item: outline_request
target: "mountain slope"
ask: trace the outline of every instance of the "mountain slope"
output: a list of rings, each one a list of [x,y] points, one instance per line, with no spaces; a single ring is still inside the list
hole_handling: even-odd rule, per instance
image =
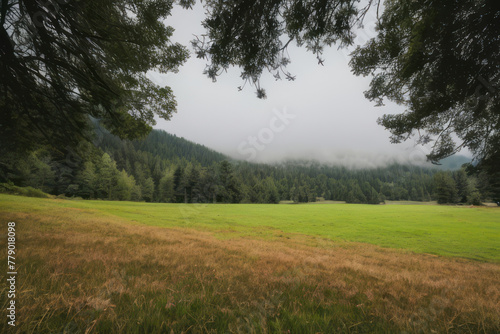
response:
[[[100,141],[98,142],[98,146],[105,151],[115,150],[123,146],[124,142],[133,146],[136,151],[142,152],[146,152],[154,156],[164,160],[175,161],[185,160],[186,161],[195,161],[199,163],[203,166],[207,166],[224,160],[228,160],[228,157],[203,145],[194,143],[181,137],[177,137],[176,135],[172,135],[162,130],[152,130],[150,134],[145,138],[141,140],[127,141],[123,141],[102,129],[98,129],[102,134]]]
[[[440,189],[446,190],[445,202],[468,201],[471,194],[481,191],[481,179],[476,183],[477,189],[468,186],[467,176],[463,171],[443,172],[438,169],[396,164],[372,169],[352,169],[306,161],[285,162],[278,164],[258,164],[241,161],[231,161],[224,155],[208,148],[159,130],[153,130],[145,139],[132,141],[122,140],[97,126],[97,147],[90,149],[76,161],[48,149],[34,152],[27,158],[9,161],[9,166],[16,170],[9,179],[17,185],[39,188],[51,194],[113,200],[128,200],[158,202],[174,202],[277,203],[281,200],[300,202],[310,202],[322,198],[327,200],[377,204],[385,200],[400,200],[427,201],[437,198],[436,192]],[[436,180],[440,180],[442,187],[436,187]]]

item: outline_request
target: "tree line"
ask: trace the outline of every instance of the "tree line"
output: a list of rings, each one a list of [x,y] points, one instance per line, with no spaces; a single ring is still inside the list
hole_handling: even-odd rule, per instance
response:
[[[11,182],[20,186],[31,186],[52,194],[89,199],[122,200],[175,203],[277,203],[281,201],[310,202],[325,200],[378,204],[387,200],[431,201],[435,200],[441,203],[460,203],[479,204],[483,201],[492,199],[493,195],[486,175],[468,175],[466,168],[455,171],[442,171],[432,168],[395,164],[385,167],[358,170],[306,161],[291,161],[273,165],[251,163],[243,161],[232,161],[222,154],[162,131],[154,130],[143,140],[122,140],[99,127],[97,146],[84,143],[80,155],[62,154],[47,147],[32,152],[25,156],[13,154],[5,159],[9,172],[3,175],[3,182]]]

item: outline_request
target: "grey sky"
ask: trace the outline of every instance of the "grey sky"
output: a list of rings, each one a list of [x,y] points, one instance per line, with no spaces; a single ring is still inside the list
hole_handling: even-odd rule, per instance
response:
[[[151,76],[157,83],[171,86],[178,101],[178,111],[170,121],[158,120],[157,128],[206,146],[239,159],[268,162],[286,158],[311,158],[351,166],[377,166],[393,159],[403,162],[420,162],[429,149],[414,146],[412,142],[397,145],[390,144],[388,131],[376,123],[377,118],[386,113],[404,112],[404,107],[389,103],[383,107],[374,107],[374,103],[365,99],[363,93],[368,87],[371,78],[355,77],[348,66],[348,50],[338,51],[335,47],[324,52],[324,66],[319,65],[314,55],[292,45],[289,50],[292,62],[287,69],[297,78],[292,82],[284,80],[276,81],[270,74],[263,77],[262,87],[266,89],[268,98],[264,100],[257,99],[254,87],[247,85],[243,91],[238,91],[237,87],[243,85],[238,68],[223,74],[215,84],[202,73],[206,62],[192,56],[177,74],[162,75],[151,72]],[[188,46],[194,35],[204,33],[200,23],[204,17],[203,10],[199,5],[192,11],[175,8],[172,16],[166,22],[176,29],[174,40]],[[357,43],[362,43],[374,34],[373,26],[374,18],[368,16],[364,29],[358,32]]]

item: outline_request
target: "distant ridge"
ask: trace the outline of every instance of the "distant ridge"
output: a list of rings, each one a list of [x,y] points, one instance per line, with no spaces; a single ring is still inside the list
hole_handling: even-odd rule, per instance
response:
[[[440,168],[438,169],[447,170],[457,170],[461,168],[463,164],[469,163],[473,160],[465,156],[461,155],[454,155],[441,160],[440,163],[442,165],[438,165],[436,166]]]
[[[329,166],[332,164],[322,162],[312,159],[289,159],[284,161],[267,163],[262,162],[256,163],[251,163],[230,157],[205,146],[167,132],[163,130],[153,129],[147,137],[143,139],[130,141],[137,151],[147,152],[162,159],[172,161],[180,160],[191,161],[196,161],[203,166],[208,166],[214,163],[218,163],[225,160],[252,165],[258,165],[279,166],[285,164],[306,167],[319,166]],[[461,168],[463,164],[470,163],[471,159],[462,155],[454,155],[440,161],[440,165],[418,166],[420,167],[443,170],[457,170]],[[113,135],[101,128],[100,130],[105,134],[107,146],[111,143],[115,148],[120,146],[122,141],[117,137]],[[395,162],[387,165],[398,165],[410,167],[414,165],[399,162]],[[382,167],[375,167],[371,168],[355,168],[360,170],[369,169],[376,169]],[[344,166],[336,166],[338,167],[350,169]],[[105,147],[100,146],[106,151]]]
[[[408,164],[393,164],[372,168],[358,169],[327,164],[312,160],[284,161],[272,164],[254,163],[243,160],[234,160],[214,150],[160,130],[154,130],[142,140],[122,140],[96,124],[95,147],[83,147],[81,159],[73,161],[57,152],[42,150],[32,153],[28,159],[13,159],[6,161],[10,169],[10,179],[18,186],[36,188],[51,194],[88,199],[185,203],[261,203],[333,201],[376,204],[385,201],[429,201],[437,199],[444,203],[464,203],[470,199],[480,202],[484,187],[480,182],[477,188],[467,187],[467,174],[463,171],[442,171],[446,168],[457,168],[468,159],[461,157],[448,158],[440,168],[432,168]]]
[[[170,134],[163,130],[153,129],[145,139],[128,141],[129,145],[132,145],[135,151],[148,153],[155,157],[165,160],[172,161],[178,161],[182,160],[189,161],[195,161],[199,163],[203,166],[208,166],[212,164],[231,159],[225,155],[203,145],[192,142],[182,137]],[[103,128],[99,128],[100,133],[103,135],[102,140],[98,142],[98,146],[105,151],[119,151],[122,146],[124,141],[117,137],[111,134]]]
[[[163,130],[158,130],[154,129],[144,140],[137,140],[133,142],[136,149],[149,152],[165,160],[172,160],[181,157],[189,161],[196,160],[202,165],[206,166],[213,163],[231,159],[225,155],[207,147],[201,144],[197,144],[182,137],[170,134]]]

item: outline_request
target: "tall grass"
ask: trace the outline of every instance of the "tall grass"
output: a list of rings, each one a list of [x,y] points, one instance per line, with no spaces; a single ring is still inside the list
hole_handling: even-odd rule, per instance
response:
[[[29,186],[27,187],[19,187],[9,183],[0,183],[0,193],[2,193],[16,195],[29,197],[48,198],[51,196],[39,189],[34,188]]]
[[[336,241],[319,236],[294,233],[268,238],[247,234],[232,238],[221,238],[214,231],[180,226],[164,227],[141,225],[126,218],[78,206],[73,201],[25,199],[0,208],[1,221],[17,221],[18,292],[16,301],[19,306],[17,327],[10,329],[5,320],[0,322],[0,331],[16,333],[322,333],[399,333],[403,332],[498,333],[500,329],[500,264],[418,254],[360,243]],[[2,285],[0,318],[6,319],[6,288]],[[0,247],[5,250],[5,238],[1,239]]]

